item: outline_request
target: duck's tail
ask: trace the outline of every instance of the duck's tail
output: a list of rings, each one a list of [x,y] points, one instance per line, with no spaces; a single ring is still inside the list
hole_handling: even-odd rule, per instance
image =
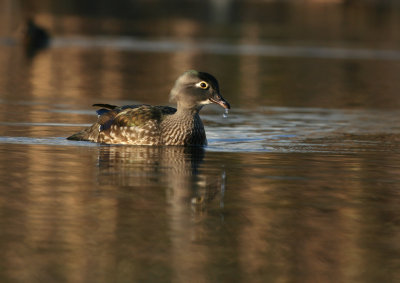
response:
[[[100,131],[105,129],[109,127],[118,111],[111,111],[119,107],[118,106],[107,104],[93,104],[93,106],[98,107],[103,107],[96,111],[98,115],[98,119],[96,123],[89,127],[84,129],[81,131],[66,138],[69,140],[84,141],[92,141],[97,142]]]
[[[91,126],[87,128],[83,129],[83,130],[68,137],[67,136],[67,140],[86,141],[94,141],[96,142],[98,138],[100,125],[97,123],[96,123]]]

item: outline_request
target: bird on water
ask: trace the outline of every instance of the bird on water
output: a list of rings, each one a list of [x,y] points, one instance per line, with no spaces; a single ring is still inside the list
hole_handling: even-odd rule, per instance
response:
[[[194,146],[202,146],[207,144],[206,134],[199,113],[203,106],[207,104],[213,103],[217,104],[226,109],[230,109],[230,105],[221,95],[219,89],[218,81],[210,74],[193,70],[189,70],[182,74],[176,81],[170,92],[170,98],[171,102],[176,102],[177,108],[166,106],[134,105],[117,106],[106,104],[94,104],[93,106],[102,107],[97,111],[98,117],[96,122],[91,126],[67,138],[68,140],[90,141],[99,143],[110,144],[151,145],[171,145]]]

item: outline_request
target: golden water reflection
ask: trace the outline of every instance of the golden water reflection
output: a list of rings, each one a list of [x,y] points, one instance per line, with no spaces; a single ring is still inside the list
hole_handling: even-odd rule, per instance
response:
[[[0,137],[18,137],[26,141],[22,144],[0,143],[0,282],[270,282],[282,281],[319,282],[400,282],[400,215],[398,207],[400,200],[400,161],[396,124],[376,126],[371,136],[347,138],[354,144],[350,154],[339,154],[349,149],[346,144],[330,143],[326,135],[316,142],[326,151],[328,142],[331,154],[318,152],[318,147],[302,148],[302,153],[233,152],[214,152],[202,149],[67,145],[63,144],[36,145],[35,139],[66,137],[96,117],[78,111],[89,110],[92,103],[134,103],[167,104],[169,90],[177,76],[185,70],[194,68],[211,72],[219,79],[223,93],[233,105],[231,128],[242,127],[236,138],[243,138],[248,128],[258,124],[248,119],[243,126],[239,119],[252,116],[254,108],[261,106],[297,107],[399,109],[400,61],[375,58],[335,58],[264,56],[257,54],[224,54],[195,48],[197,42],[226,43],[236,46],[244,44],[346,48],[357,50],[397,50],[399,45],[398,21],[400,12],[394,1],[367,1],[308,1],[301,3],[286,1],[227,1],[224,8],[212,0],[206,14],[203,2],[183,1],[180,8],[166,1],[130,1],[127,7],[144,5],[142,9],[117,9],[118,1],[108,1],[115,9],[108,9],[107,5],[85,11],[80,0],[68,5],[35,0],[36,21],[47,28],[55,41],[67,38],[65,45],[51,46],[31,59],[26,58],[18,37],[19,28],[24,16],[18,1],[0,0]],[[106,34],[117,41],[126,36],[145,40],[149,38],[192,43],[192,50],[162,52],[143,50],[122,50],[108,46],[82,47],[67,36],[77,35],[95,43],[98,34]],[[254,130],[265,131],[270,122],[285,123],[272,115],[257,116],[266,126]],[[209,128],[217,138],[223,126],[218,124]],[[312,130],[319,132],[330,123],[323,120]],[[369,127],[361,118],[355,129]],[[161,4],[166,8],[152,11],[153,3]],[[301,116],[295,113],[291,119],[296,123]],[[269,144],[271,136],[267,134],[264,141]]]
[[[2,267],[0,274],[1,281],[37,282],[62,280],[71,282],[148,281],[166,282],[211,281],[234,281],[238,278],[244,281],[263,282],[270,280],[330,281],[333,277],[340,282],[363,281],[371,278],[393,283],[400,275],[396,270],[400,253],[397,204],[400,200],[398,155],[361,155],[212,153],[201,149],[106,146],[84,148],[72,147],[0,145],[2,189],[0,193],[0,242]]]

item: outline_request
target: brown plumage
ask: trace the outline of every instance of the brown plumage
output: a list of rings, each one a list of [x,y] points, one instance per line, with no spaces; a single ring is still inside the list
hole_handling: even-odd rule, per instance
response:
[[[217,80],[210,74],[191,70],[186,72],[178,78],[170,93],[171,100],[177,102],[177,109],[171,107],[165,106],[135,105],[117,106],[105,104],[94,104],[94,106],[103,107],[96,112],[99,114],[97,122],[90,127],[83,130],[69,137],[70,140],[82,140],[110,144],[153,145],[206,145],[207,143],[204,127],[199,115],[199,112],[205,104],[214,103],[218,104],[227,109],[231,107],[220,94]]]

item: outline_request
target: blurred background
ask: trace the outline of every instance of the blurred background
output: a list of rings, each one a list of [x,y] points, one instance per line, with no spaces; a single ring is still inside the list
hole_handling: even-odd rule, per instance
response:
[[[167,93],[176,77],[187,69],[200,69],[214,74],[220,80],[224,93],[235,106],[251,107],[260,105],[353,108],[398,108],[400,104],[398,97],[400,83],[398,78],[400,54],[399,50],[400,40],[399,26],[400,4],[395,0],[369,1],[345,0],[263,1],[218,0],[214,1],[136,1],[130,0],[108,1],[21,1],[1,0],[0,5],[0,55],[1,67],[0,90],[3,96],[12,95],[20,88],[25,87],[21,92],[45,99],[59,98],[65,101],[88,103],[81,98],[99,99],[134,100],[150,103],[168,103]],[[18,50],[23,45],[27,19],[33,19],[36,24],[46,29],[51,36],[48,50],[38,53],[30,62],[29,72],[25,69],[26,63]]]

